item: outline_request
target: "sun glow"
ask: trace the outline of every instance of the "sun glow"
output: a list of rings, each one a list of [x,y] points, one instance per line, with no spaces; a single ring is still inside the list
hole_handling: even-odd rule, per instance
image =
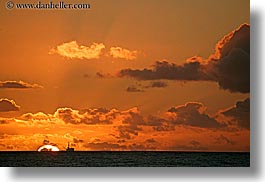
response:
[[[41,146],[38,150],[38,152],[50,151],[48,152],[52,151],[51,152],[59,151],[59,148],[55,146],[49,145],[43,145],[45,146]]]

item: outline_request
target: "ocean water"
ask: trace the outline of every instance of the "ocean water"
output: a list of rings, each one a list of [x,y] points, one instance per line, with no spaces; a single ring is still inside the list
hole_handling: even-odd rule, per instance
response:
[[[71,152],[73,153],[65,152],[0,152],[0,166],[12,167],[250,167],[250,153],[224,152]]]

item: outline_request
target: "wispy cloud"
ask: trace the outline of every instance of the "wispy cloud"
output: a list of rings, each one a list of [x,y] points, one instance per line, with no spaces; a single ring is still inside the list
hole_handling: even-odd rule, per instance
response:
[[[133,51],[120,47],[111,47],[109,52],[110,56],[114,57],[112,58],[117,58],[129,60],[133,60],[136,59],[139,53],[138,51],[134,50]]]
[[[44,88],[40,85],[36,84],[32,84],[21,81],[0,81],[0,88],[5,89],[23,89],[38,88]]]
[[[103,43],[94,43],[90,46],[80,45],[76,42],[78,41],[72,41],[70,42],[63,43],[59,45],[58,45],[54,48],[52,48],[49,52],[49,54],[57,54],[64,57],[71,59],[98,59],[102,56],[106,56],[105,57],[109,56],[113,58],[129,60],[135,60],[139,54],[139,51],[135,50],[131,50],[120,47],[110,47],[106,54],[102,54],[102,50],[106,48],[105,44]]]
[[[106,46],[102,43],[93,43],[93,44],[89,46],[79,45],[78,44],[76,41],[72,41],[70,42],[64,43],[60,45],[59,44],[56,48],[52,48],[49,53],[50,54],[57,54],[64,57],[71,59],[97,59],[99,58],[102,51],[105,47]]]

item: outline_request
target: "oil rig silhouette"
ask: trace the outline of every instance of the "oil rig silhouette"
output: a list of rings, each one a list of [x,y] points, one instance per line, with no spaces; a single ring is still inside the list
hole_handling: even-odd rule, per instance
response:
[[[68,144],[66,151],[69,152],[74,152],[74,148],[70,147],[69,141]]]

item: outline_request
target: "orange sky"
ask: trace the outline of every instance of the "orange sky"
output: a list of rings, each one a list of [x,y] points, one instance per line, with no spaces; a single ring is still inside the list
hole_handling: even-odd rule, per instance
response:
[[[1,40],[0,107],[0,150],[36,150],[46,140],[63,150],[70,141],[77,150],[199,150],[222,151],[249,151],[249,108],[248,72],[246,67],[249,63],[249,1],[243,0],[224,1],[168,0],[161,1],[141,0],[126,1],[118,0],[108,1],[98,0],[80,1],[91,4],[91,10],[8,10],[4,8],[5,2],[1,2],[1,15],[0,36]],[[166,73],[161,74],[160,69]],[[186,61],[193,56],[192,60]],[[246,75],[243,79],[241,74]]]

